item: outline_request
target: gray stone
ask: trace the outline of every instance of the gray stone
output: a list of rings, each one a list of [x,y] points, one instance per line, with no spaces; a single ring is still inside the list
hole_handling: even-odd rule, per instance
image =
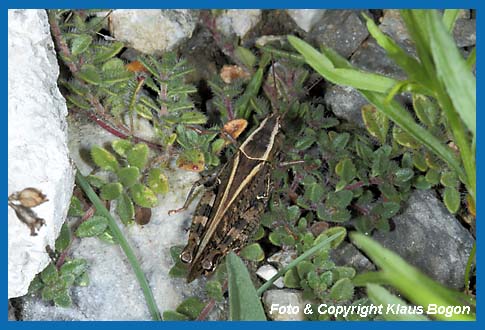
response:
[[[263,303],[268,317],[273,320],[278,321],[300,321],[305,320],[305,316],[303,312],[305,303],[303,299],[303,295],[301,291],[285,289],[280,290],[269,290],[264,293],[263,298]],[[277,308],[281,306],[286,307],[290,306],[299,308],[296,313],[280,310],[284,312],[282,313],[279,312]]]
[[[324,97],[324,101],[327,107],[338,117],[353,123],[363,128],[365,127],[361,113],[361,108],[368,103],[367,101],[358,91],[351,87],[346,86],[332,85],[327,90]]]
[[[375,233],[372,237],[386,247],[396,252],[408,262],[436,280],[447,286],[457,289],[464,287],[464,273],[466,265],[474,240],[472,236],[447,210],[440,200],[430,191],[417,190],[413,193],[408,201],[408,205],[402,214],[393,218],[395,229],[388,233]]]
[[[266,264],[257,269],[256,274],[261,278],[266,281],[267,281],[277,274],[277,269],[271,265]],[[274,285],[278,288],[283,288],[284,284],[282,278],[280,277],[272,284]]]
[[[403,49],[409,54],[416,57],[416,52],[414,44],[411,40],[404,22],[402,19],[398,10],[384,10],[384,14],[382,18],[381,24],[379,26],[382,32],[388,35]]]
[[[309,32],[316,23],[321,19],[324,14],[326,10],[318,9],[288,9],[287,11],[288,15],[292,18],[299,27],[306,32]]]
[[[239,37],[244,38],[245,35],[261,20],[262,14],[261,10],[257,9],[229,9],[231,10],[226,10],[217,17],[216,22],[218,29],[226,35],[235,34]]]
[[[185,40],[191,37],[193,31],[196,25],[198,11],[194,10],[179,9],[161,10],[157,9],[131,10],[124,9],[122,10],[115,10],[111,13],[112,31],[115,38],[128,44],[141,52],[150,54],[155,53],[160,53],[171,50]]]
[[[405,72],[391,59],[387,55],[385,50],[379,46],[373,37],[368,39],[369,40],[364,41],[357,51],[352,56],[350,62],[355,66],[363,70],[379,74],[396,79],[403,80],[407,78]]]
[[[341,56],[349,58],[360,45],[369,35],[367,28],[359,16],[360,11],[344,10],[327,10],[321,19],[318,21],[310,32],[307,38],[311,42],[331,48],[338,52]]]
[[[346,242],[342,242],[337,249],[331,250],[331,259],[339,266],[349,266],[354,268],[358,273],[375,270],[375,267],[370,260],[361,253],[355,246],[351,244]]]
[[[46,225],[40,228],[37,236],[31,236],[29,228],[19,220],[12,208],[8,209],[8,297],[18,297],[27,293],[29,284],[36,274],[43,270],[50,260],[45,251],[45,245],[53,245],[67,214],[74,182],[74,172],[69,159],[67,144],[66,104],[56,84],[59,73],[59,68],[56,57],[45,10],[8,10],[8,195],[28,187],[37,188],[47,195],[48,201],[32,209],[39,217],[45,219]]]
[[[458,47],[468,47],[476,45],[476,19],[466,19],[458,18],[453,31],[453,35]]]
[[[282,250],[275,253],[269,257],[267,259],[268,262],[275,265],[278,269],[288,266],[288,264],[298,257],[297,252],[294,250]]]

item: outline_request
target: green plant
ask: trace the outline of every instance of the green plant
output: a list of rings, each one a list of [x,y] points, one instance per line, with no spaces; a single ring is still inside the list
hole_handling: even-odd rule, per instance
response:
[[[40,292],[43,300],[48,301],[53,301],[57,307],[71,307],[72,303],[70,292],[71,286],[87,286],[89,282],[87,261],[83,259],[67,259],[65,255],[71,243],[72,238],[70,228],[66,223],[62,226],[60,234],[55,243],[55,249],[51,251],[50,247],[46,247],[47,252],[52,260],[45,269],[34,278],[29,287],[29,294]],[[75,208],[71,203],[70,214],[75,213]]]
[[[319,52],[303,41],[289,35],[288,40],[297,51],[303,55],[304,60],[320,74],[333,83],[355,87],[378,110],[394,122],[401,129],[394,134],[399,136],[404,132],[414,140],[426,147],[433,155],[448,165],[458,179],[465,184],[473,205],[475,201],[475,124],[476,100],[475,93],[475,78],[461,55],[448,31],[453,24],[453,15],[449,12],[445,12],[445,25],[435,10],[402,10],[401,15],[416,46],[418,58],[414,58],[407,54],[390,38],[381,32],[370,18],[366,18],[368,28],[370,33],[387,52],[390,57],[408,74],[408,80],[400,81],[355,69],[344,59],[331,50],[324,48]],[[402,91],[410,91],[414,96],[416,116],[424,123],[431,123],[437,111],[426,112],[417,103],[424,101],[426,107],[431,106],[426,98],[432,98],[440,109],[438,124],[444,124],[449,138],[456,144],[461,159],[456,157],[456,151],[443,143],[442,134],[436,134],[436,130],[429,130],[423,127],[397,102],[393,98],[395,94]],[[457,195],[454,187],[446,186],[444,199],[449,209],[454,212],[457,208]],[[432,182],[437,181],[433,172],[430,176]]]
[[[379,272],[372,272],[360,274],[354,278],[353,283],[358,286],[367,286],[368,290],[370,289],[369,296],[373,301],[378,302],[380,298],[376,296],[381,294],[381,298],[384,293],[376,287],[368,284],[371,283],[392,286],[411,302],[426,309],[433,304],[444,307],[452,306],[469,306],[471,311],[470,314],[453,312],[453,316],[447,316],[443,314],[436,314],[435,318],[442,320],[472,320],[476,319],[475,312],[476,300],[460,292],[449,289],[434,281],[415,268],[406,263],[402,258],[395,253],[386,249],[370,238],[358,233],[351,233],[350,237],[353,243],[365,252],[381,269]]]

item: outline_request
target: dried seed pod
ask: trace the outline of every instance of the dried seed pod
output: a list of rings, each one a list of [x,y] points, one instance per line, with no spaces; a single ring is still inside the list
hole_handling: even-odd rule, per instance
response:
[[[37,234],[36,229],[37,231],[45,224],[45,220],[37,216],[37,214],[28,207],[19,204],[19,205],[9,202],[8,205],[13,208],[19,220],[24,223],[29,227],[31,232],[30,235],[35,237]]]
[[[22,191],[14,193],[9,196],[9,201],[15,200],[19,202],[23,206],[27,208],[35,207],[47,201],[46,195],[42,194],[42,192],[35,188],[30,187],[22,190]]]
[[[220,76],[223,81],[227,84],[231,84],[234,80],[239,79],[246,79],[250,77],[250,74],[244,70],[244,69],[239,66],[235,65],[224,65],[222,69],[221,68]]]
[[[243,119],[235,119],[226,123],[223,128],[222,131],[228,135],[233,139],[237,139],[240,134],[245,130],[248,124],[247,120]],[[230,143],[229,140],[226,144],[226,145]]]
[[[139,225],[145,225],[149,223],[151,219],[152,212],[150,208],[141,207],[137,206],[135,209],[135,222]]]

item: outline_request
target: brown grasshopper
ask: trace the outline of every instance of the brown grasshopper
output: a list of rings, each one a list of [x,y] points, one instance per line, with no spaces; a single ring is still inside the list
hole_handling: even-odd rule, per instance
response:
[[[208,274],[212,272],[224,257],[232,250],[242,249],[259,225],[259,220],[267,205],[272,187],[271,180],[271,162],[279,148],[280,114],[272,114],[263,120],[260,124],[239,147],[235,153],[219,172],[213,186],[203,194],[194,214],[187,244],[180,255],[182,262],[189,264],[189,272],[186,280],[190,282],[202,274]]]

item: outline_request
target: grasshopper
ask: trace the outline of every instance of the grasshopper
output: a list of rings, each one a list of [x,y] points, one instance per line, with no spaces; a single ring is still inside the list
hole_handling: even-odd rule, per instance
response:
[[[232,250],[242,249],[259,225],[259,220],[267,205],[272,188],[271,179],[271,161],[279,151],[280,127],[280,114],[271,114],[263,120],[257,128],[250,134],[216,176],[215,184],[203,194],[193,216],[188,241],[180,256],[182,262],[189,264],[189,271],[186,282],[191,282],[202,274],[209,275],[227,254]]]

